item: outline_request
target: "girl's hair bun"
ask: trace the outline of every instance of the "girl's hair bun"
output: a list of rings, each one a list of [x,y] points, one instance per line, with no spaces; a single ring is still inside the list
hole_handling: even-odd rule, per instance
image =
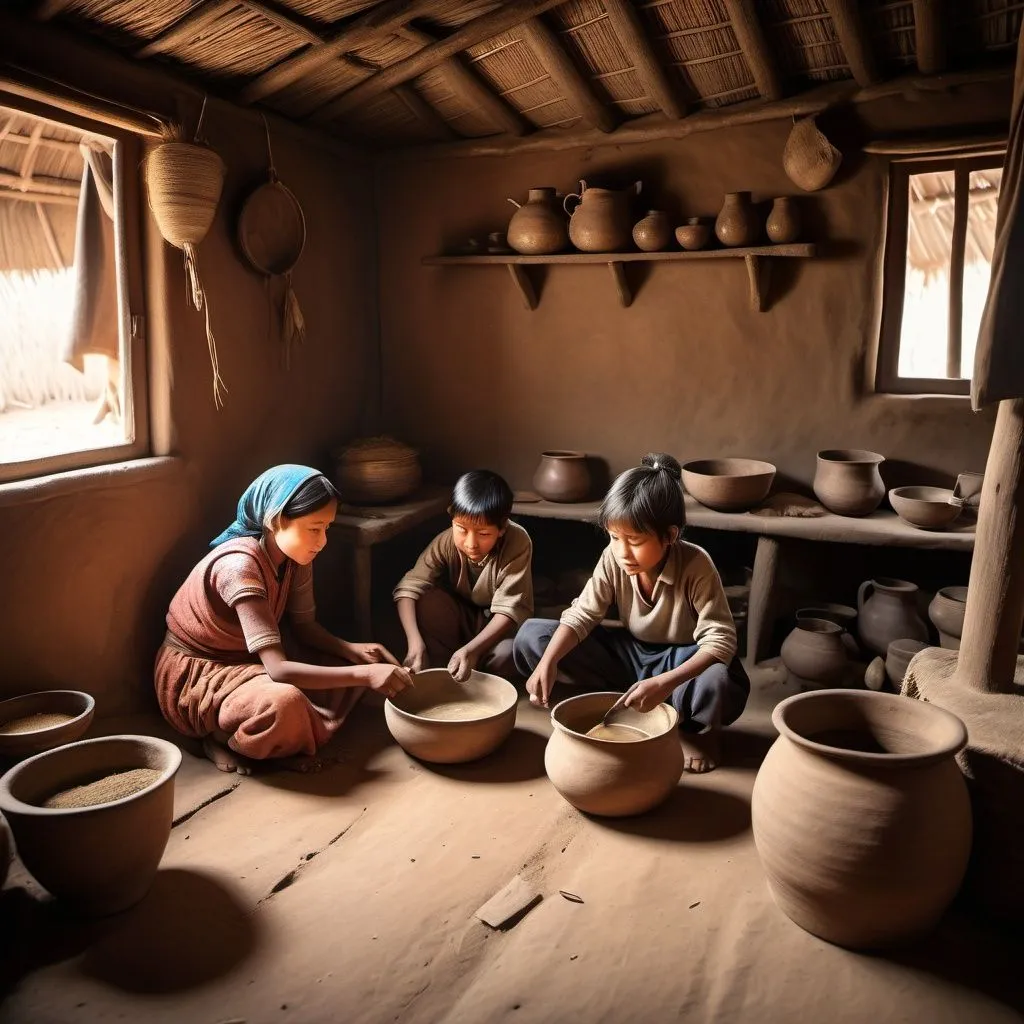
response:
[[[663,471],[676,481],[681,481],[681,467],[678,461],[672,456],[666,453],[658,452],[653,452],[645,455],[641,461],[641,465],[648,467],[656,471]]]

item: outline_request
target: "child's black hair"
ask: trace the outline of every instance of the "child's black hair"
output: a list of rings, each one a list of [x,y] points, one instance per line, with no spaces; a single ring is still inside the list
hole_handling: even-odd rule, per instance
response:
[[[685,527],[685,507],[681,484],[681,467],[677,460],[668,454],[655,452],[644,456],[640,465],[621,474],[616,478],[604,499],[600,511],[600,523],[606,530],[611,523],[623,523],[639,533],[653,533],[663,540],[668,540],[672,526],[679,528],[680,535]]]
[[[310,478],[297,489],[282,510],[281,515],[288,518],[295,518],[319,511],[331,502],[340,500],[339,493],[332,483],[324,475],[317,475]]]
[[[488,470],[475,470],[463,474],[457,481],[453,489],[449,513],[453,517],[460,516],[484,522],[500,528],[505,526],[512,510],[513,494],[508,484],[500,475]]]

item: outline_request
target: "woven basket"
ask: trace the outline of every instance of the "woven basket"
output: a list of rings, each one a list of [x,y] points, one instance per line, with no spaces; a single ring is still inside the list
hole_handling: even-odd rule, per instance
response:
[[[797,122],[791,130],[783,154],[784,169],[789,178],[804,191],[816,191],[827,186],[834,176],[841,162],[842,155],[817,127],[814,117],[807,117]]]
[[[422,472],[417,452],[408,446],[389,438],[366,438],[355,442],[335,454],[335,482],[339,489],[343,501],[359,504],[374,504],[398,501],[413,493],[422,481]]]
[[[149,204],[163,238],[180,250],[188,243],[197,246],[205,237],[214,219],[224,183],[225,166],[219,155],[208,147],[186,142],[166,142],[153,149],[146,162],[146,176]]]

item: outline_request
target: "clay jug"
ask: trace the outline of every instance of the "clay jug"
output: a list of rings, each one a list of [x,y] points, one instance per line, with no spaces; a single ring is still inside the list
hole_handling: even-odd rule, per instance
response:
[[[915,655],[929,646],[926,642],[918,640],[899,639],[891,642],[888,647],[884,664],[886,676],[894,689],[899,692],[911,660]]]
[[[540,463],[533,477],[534,490],[543,498],[550,501],[567,503],[584,501],[589,497],[591,486],[591,476],[585,452],[552,450],[542,453]]]
[[[650,210],[646,216],[635,224],[632,231],[632,236],[635,244],[640,251],[651,252],[663,251],[668,248],[672,238],[672,229],[670,219],[664,211]]]
[[[545,767],[549,780],[565,800],[586,813],[605,816],[622,816],[642,813],[662,802],[676,788],[683,769],[683,756],[677,732],[678,714],[670,704],[661,704],[646,714],[633,711],[616,712],[616,721],[640,731],[645,737],[633,742],[616,742],[586,735],[622,694],[616,693],[589,693],[570,698],[556,705],[551,712],[552,732],[545,751]]]
[[[507,200],[518,209],[512,216],[507,229],[507,242],[510,247],[521,254],[540,255],[559,253],[568,247],[569,241],[566,217],[556,195],[556,189],[552,187],[529,188],[526,204],[520,204],[512,199]]]
[[[799,209],[793,197],[777,197],[774,202],[766,223],[766,232],[770,241],[776,244],[785,244],[794,242],[799,238],[801,227],[801,221]]]
[[[939,633],[941,647],[959,651],[964,621],[967,596],[967,587],[961,586],[944,587],[938,591],[928,607],[928,614]]]
[[[880,464],[885,461],[883,456],[873,452],[861,450],[835,449],[819,451],[817,455],[817,466],[813,484],[814,492],[820,502],[829,510],[845,516],[863,516],[875,511],[886,493],[879,469]]]
[[[789,672],[799,680],[813,686],[829,686],[841,683],[846,673],[848,665],[848,654],[842,638],[844,634],[843,627],[834,622],[815,618],[801,618],[794,629],[782,644],[781,653],[782,660]]]
[[[918,587],[910,582],[892,578],[881,577],[861,583],[858,592],[858,628],[861,641],[865,648],[884,657],[892,640],[906,639],[928,641],[928,632],[926,624],[917,613],[916,598]]]
[[[798,926],[830,942],[853,949],[881,947],[917,936],[935,925],[956,894],[967,866],[972,836],[971,809],[965,781],[953,757],[967,742],[966,728],[956,716],[932,704],[892,694],[851,690],[820,690],[791,696],[777,705],[771,717],[780,734],[762,764],[754,783],[751,807],[753,838],[775,902]]]
[[[569,221],[569,237],[573,245],[580,251],[593,253],[622,251],[630,246],[632,222],[630,203],[632,197],[640,193],[642,183],[636,182],[626,190],[616,190],[588,187],[585,181],[580,180],[581,193],[568,195],[562,203],[568,213],[570,201],[576,204]]]
[[[822,619],[835,623],[841,627],[843,631],[841,638],[843,645],[850,657],[859,658],[861,652],[856,638],[854,634],[857,615],[857,610],[851,606],[835,603],[823,603],[810,607],[798,609],[794,615],[798,623],[805,619]]]
[[[723,205],[715,221],[715,232],[721,244],[731,247],[745,247],[754,245],[760,240],[761,224],[758,215],[751,202],[751,194],[748,190],[726,194]]]

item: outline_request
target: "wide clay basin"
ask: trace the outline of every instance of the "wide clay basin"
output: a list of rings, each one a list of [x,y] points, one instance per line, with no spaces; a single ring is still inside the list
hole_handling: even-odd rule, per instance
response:
[[[466,682],[457,682],[446,669],[429,669],[414,675],[414,686],[385,701],[385,718],[391,734],[407,753],[423,761],[445,764],[472,761],[491,753],[509,736],[515,726],[518,696],[516,688],[507,680],[484,672],[474,671]]]
[[[960,515],[962,508],[961,503],[953,501],[953,491],[945,488],[922,486],[907,486],[890,489],[889,494],[890,503],[901,519],[917,528],[939,530],[944,529],[952,524]]]
[[[614,692],[580,694],[561,702],[551,712],[553,731],[545,751],[545,768],[551,782],[564,799],[581,811],[600,816],[624,816],[642,813],[663,802],[675,788],[683,770],[684,759],[677,731],[678,715],[671,705],[661,704],[646,714],[627,709],[615,714],[614,721],[636,732],[639,738],[623,742],[587,734],[622,694]]]
[[[692,461],[682,465],[682,482],[687,492],[701,504],[718,511],[742,511],[758,505],[768,494],[776,473],[776,466],[763,461],[741,458],[721,458]]]
[[[9,770],[0,780],[0,809],[11,827],[20,857],[27,870],[53,895],[84,914],[103,915],[123,910],[140,901],[152,884],[169,837],[173,814],[174,778],[182,759],[179,748],[166,740],[138,735],[118,735],[73,743],[31,757]],[[155,771],[151,783],[123,798],[84,807],[48,808],[41,805],[54,794],[120,772],[141,768]]]
[[[92,722],[95,704],[93,697],[85,692],[70,690],[54,690],[31,693],[0,702],[0,757],[19,758],[70,743],[80,738]]]

